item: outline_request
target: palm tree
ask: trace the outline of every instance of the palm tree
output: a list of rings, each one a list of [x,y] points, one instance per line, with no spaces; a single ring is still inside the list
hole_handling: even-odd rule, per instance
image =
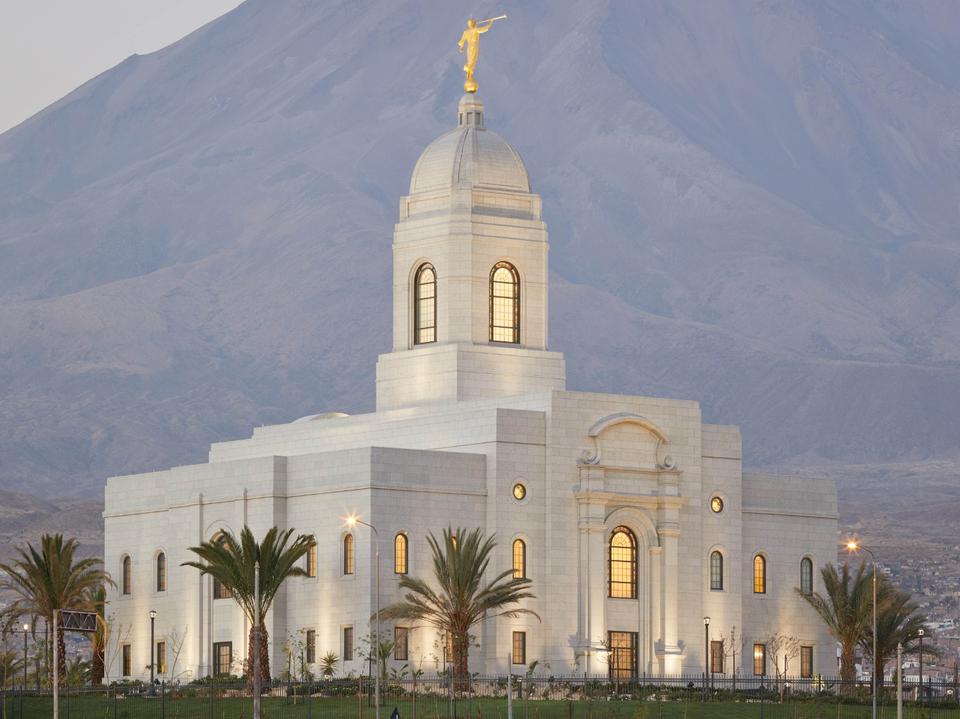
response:
[[[528,609],[518,607],[506,608],[524,599],[536,597],[530,590],[530,579],[514,577],[512,568],[500,573],[490,582],[482,584],[490,559],[490,553],[496,545],[493,536],[484,539],[480,529],[471,530],[446,528],[443,533],[443,545],[431,534],[427,538],[433,557],[433,577],[437,586],[433,588],[424,580],[406,574],[401,578],[400,587],[406,591],[404,599],[383,609],[380,616],[388,619],[421,621],[436,628],[442,635],[451,637],[454,669],[457,676],[463,677],[468,675],[469,633],[473,626],[489,616],[515,617],[524,614],[538,615]]]
[[[104,665],[108,628],[105,617],[106,595],[106,588],[102,584],[93,591],[90,600],[97,615],[97,630],[91,634],[92,656],[89,670],[91,683],[95,685],[102,684],[105,671]]]
[[[43,534],[38,549],[28,543],[26,549],[20,547],[16,550],[19,556],[10,563],[0,563],[0,571],[5,575],[0,582],[0,589],[10,591],[16,599],[0,613],[0,624],[4,635],[23,618],[29,618],[35,627],[38,616],[45,618],[49,638],[53,640],[52,633],[54,612],[61,609],[92,610],[91,594],[96,588],[112,581],[107,573],[100,568],[101,560],[95,557],[74,559],[79,542],[74,538],[65,540],[61,534]],[[59,675],[65,676],[66,666],[62,624],[57,633]]]
[[[904,650],[909,652],[916,650],[919,638],[919,631],[927,621],[926,617],[918,612],[919,606],[913,602],[910,594],[895,587],[885,577],[881,577],[878,584],[877,631],[877,662],[874,668],[877,686],[882,688],[884,677],[884,667],[895,655],[898,643],[902,643]],[[872,653],[873,632],[871,623],[868,623],[860,643],[865,653]]]
[[[3,649],[0,653],[0,690],[6,690],[8,683],[12,686],[16,680],[22,673],[23,663],[16,650],[8,649]]]
[[[826,625],[829,632],[841,646],[841,658],[840,675],[845,687],[851,687],[855,678],[855,651],[858,644],[863,638],[871,620],[872,598],[871,575],[866,570],[866,565],[862,564],[852,576],[848,563],[844,563],[839,573],[831,562],[821,569],[821,575],[827,596],[817,593],[807,594],[796,590],[816,611]],[[880,596],[878,592],[878,607]]]
[[[190,548],[201,561],[185,562],[182,566],[191,566],[219,581],[241,608],[251,625],[248,641],[247,677],[253,682],[253,661],[255,646],[256,628],[260,626],[259,639],[260,673],[262,682],[270,682],[270,674],[267,633],[262,627],[275,595],[288,577],[306,576],[306,572],[296,564],[307,552],[314,540],[311,536],[299,534],[288,547],[288,542],[294,530],[290,529],[282,532],[276,527],[270,528],[259,545],[248,526],[243,526],[239,539],[225,531],[215,539]],[[260,565],[259,606],[255,601],[255,589],[254,585],[255,565],[258,560]]]

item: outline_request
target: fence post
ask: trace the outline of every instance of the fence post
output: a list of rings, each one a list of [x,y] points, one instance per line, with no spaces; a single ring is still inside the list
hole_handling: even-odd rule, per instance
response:
[[[162,680],[160,687],[161,697],[160,695],[161,703],[161,709],[160,716],[161,714],[161,719],[165,719],[165,681]]]
[[[760,719],[764,719],[765,693],[764,681],[763,680],[765,675],[761,677],[760,692]]]
[[[213,703],[214,695],[214,687],[212,683],[209,687],[208,701],[209,711],[209,719],[214,719],[214,701]]]
[[[511,667],[512,655],[508,658],[507,691],[507,719],[513,719],[512,704],[512,665]]]
[[[114,719],[117,719],[118,715],[118,702],[117,691],[118,690],[114,689],[113,694],[113,713]]]
[[[312,719],[312,679],[308,683],[306,692],[307,712],[307,719]]]
[[[358,678],[358,708],[359,706],[358,715],[359,719],[363,719],[363,678],[361,673]]]

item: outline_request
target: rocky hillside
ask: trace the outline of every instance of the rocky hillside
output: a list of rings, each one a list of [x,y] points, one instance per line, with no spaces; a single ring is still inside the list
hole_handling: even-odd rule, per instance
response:
[[[854,479],[874,476],[884,491],[897,493],[910,467],[936,461],[941,476],[957,478],[960,413],[960,30],[960,5],[950,0],[703,3],[535,1],[513,4],[483,0],[474,11],[511,16],[483,38],[478,76],[488,124],[520,148],[543,202],[552,240],[551,347],[566,352],[571,388],[699,398],[708,420],[742,425],[749,465],[815,469]],[[209,441],[247,435],[251,427],[320,411],[372,409],[374,356],[389,347],[390,242],[398,202],[421,148],[453,123],[462,75],[455,45],[467,11],[455,4],[388,0],[251,0],[163,51],[129,58],[0,138],[0,489],[97,500],[106,476],[204,460]]]

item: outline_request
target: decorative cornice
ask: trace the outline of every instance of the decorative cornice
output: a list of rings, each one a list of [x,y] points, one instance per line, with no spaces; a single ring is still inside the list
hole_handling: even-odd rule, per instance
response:
[[[575,499],[582,504],[592,503],[615,504],[640,507],[651,509],[665,508],[670,509],[680,509],[690,501],[688,497],[656,494],[628,494],[617,492],[589,490],[579,490],[574,492]]]

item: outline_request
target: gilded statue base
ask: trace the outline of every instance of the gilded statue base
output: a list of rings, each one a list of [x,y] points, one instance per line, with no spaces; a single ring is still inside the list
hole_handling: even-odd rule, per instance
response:
[[[463,87],[465,92],[472,94],[477,92],[478,88],[478,83],[473,79],[467,79],[464,83]]]

